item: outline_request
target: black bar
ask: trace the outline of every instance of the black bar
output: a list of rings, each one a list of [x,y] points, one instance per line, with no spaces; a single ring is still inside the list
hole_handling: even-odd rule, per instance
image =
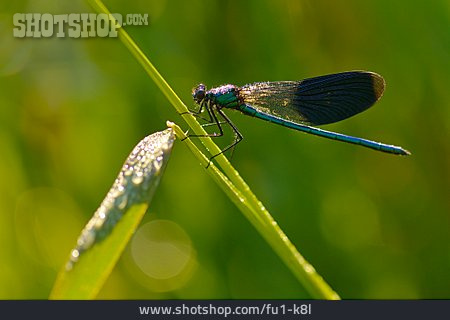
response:
[[[120,301],[116,300],[100,301],[58,301],[36,300],[2,300],[0,304],[0,319],[76,319],[81,320],[94,319],[98,320],[103,319],[111,320],[116,319],[220,319],[329,319],[367,320],[374,319],[412,319],[431,319],[450,319],[450,300],[353,300],[333,301],[311,300],[149,300]]]

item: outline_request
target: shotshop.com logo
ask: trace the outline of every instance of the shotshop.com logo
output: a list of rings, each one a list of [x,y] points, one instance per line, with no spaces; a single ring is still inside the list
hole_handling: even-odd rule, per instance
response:
[[[46,13],[42,14],[38,13],[17,13],[13,15],[13,22],[14,26],[13,33],[14,37],[22,38],[26,37],[39,38],[46,38],[54,36],[59,37],[81,38],[96,37],[118,37],[117,30],[123,26],[128,25],[148,25],[148,14],[127,14],[124,20],[121,14],[115,13],[109,14],[81,13],[63,14],[57,15]]]

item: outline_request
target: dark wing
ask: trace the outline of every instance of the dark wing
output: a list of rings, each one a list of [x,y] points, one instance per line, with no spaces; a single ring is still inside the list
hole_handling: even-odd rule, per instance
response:
[[[382,96],[384,89],[384,80],[379,74],[363,71],[351,71],[295,81],[266,82],[250,84],[241,87],[239,93],[245,104],[254,108],[259,112],[282,118],[293,122],[317,125],[332,123],[348,118],[369,108]]]

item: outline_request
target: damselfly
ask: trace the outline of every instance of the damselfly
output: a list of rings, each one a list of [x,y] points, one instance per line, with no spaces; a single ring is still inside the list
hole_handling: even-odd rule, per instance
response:
[[[324,130],[313,126],[333,123],[346,119],[367,109],[380,99],[383,93],[385,85],[384,79],[376,73],[364,71],[353,71],[327,75],[296,81],[259,82],[245,85],[241,87],[229,84],[208,90],[204,84],[198,85],[193,91],[192,96],[200,108],[193,113],[198,115],[206,109],[211,124],[216,124],[220,132],[212,136],[223,136],[222,124],[228,123],[235,133],[235,139],[233,143],[221,151],[224,152],[233,147],[242,140],[243,136],[223,111],[224,108],[237,110],[244,114],[271,122],[290,128],[326,138],[359,145],[380,151],[400,155],[410,155],[408,151],[400,147]]]

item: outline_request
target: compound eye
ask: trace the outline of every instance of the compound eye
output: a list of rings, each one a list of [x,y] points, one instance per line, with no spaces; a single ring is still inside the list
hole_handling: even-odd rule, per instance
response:
[[[193,92],[193,96],[194,100],[198,103],[202,101],[205,97],[205,92],[206,90],[205,85],[201,84],[195,88]]]

